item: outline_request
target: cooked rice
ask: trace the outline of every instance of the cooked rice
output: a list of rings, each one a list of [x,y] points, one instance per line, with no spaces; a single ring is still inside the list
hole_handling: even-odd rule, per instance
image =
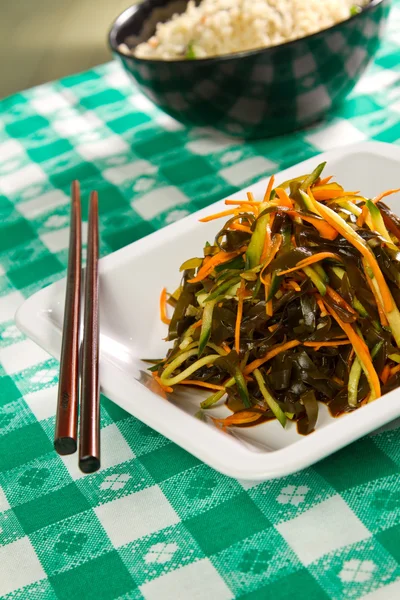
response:
[[[130,52],[126,44],[121,44],[120,50],[125,53],[133,53],[139,58],[160,59],[202,58],[277,45],[320,31],[349,18],[354,10],[368,4],[371,0],[203,0],[199,6],[192,0],[188,4],[185,13],[176,14],[167,22],[158,24],[155,33],[147,42],[141,43]]]

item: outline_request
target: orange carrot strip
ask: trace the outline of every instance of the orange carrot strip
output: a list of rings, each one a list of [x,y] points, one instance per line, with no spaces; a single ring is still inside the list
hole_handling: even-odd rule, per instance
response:
[[[329,224],[336,228],[338,232],[350,242],[362,255],[366,260],[374,275],[378,284],[381,293],[385,311],[390,312],[393,307],[393,302],[390,291],[376,259],[372,252],[362,241],[358,239],[358,233],[354,236],[349,234],[349,230],[331,217],[331,210],[322,204],[314,201],[313,203],[317,205],[317,209]]]
[[[268,329],[271,333],[272,332],[276,331],[277,328],[278,330],[279,324],[275,324],[270,326],[269,325]]]
[[[220,218],[231,215],[237,214],[237,209],[230,209],[225,211],[224,211],[207,216],[201,219],[200,218],[200,222],[207,222]]]
[[[335,290],[328,285],[326,285],[326,290],[328,295],[342,308],[346,310],[352,314],[357,314],[353,307],[348,304]]]
[[[296,211],[288,211],[288,215],[300,217],[303,220],[312,224],[319,232],[321,236],[326,239],[332,240],[336,239],[338,234],[337,230],[328,223],[326,221],[322,220],[316,216],[306,215],[300,212]]]
[[[298,283],[293,280],[291,280],[287,282],[289,286],[290,286],[297,292],[301,291],[301,287],[298,284]]]
[[[384,198],[395,193],[400,192],[400,188],[398,189],[391,189],[384,192],[375,197],[372,201],[375,204]]]
[[[160,310],[160,318],[163,323],[167,325],[169,325],[171,321],[172,320],[168,318],[167,313],[167,291],[165,287],[164,287],[161,292],[160,297],[160,304],[159,302]]]
[[[163,390],[164,391],[169,393],[173,392],[173,388],[165,385],[162,383],[160,378],[157,374],[153,372],[152,375],[159,385]]]
[[[213,390],[218,390],[222,391],[225,390],[224,386],[213,384],[206,382],[194,380],[184,380],[178,383],[178,385],[190,385],[202,387],[207,388]]]
[[[325,347],[323,346],[330,347],[339,346],[351,344],[350,340],[346,339],[347,340],[340,340],[325,342],[327,341],[321,342],[304,342],[303,345],[307,347]]]
[[[389,364],[386,364],[383,369],[380,375],[380,378],[383,384],[387,384],[386,383],[388,379],[391,374],[391,370]]]
[[[255,360],[250,363],[246,366],[244,370],[244,374],[248,375],[256,369],[263,365],[266,362],[270,360],[282,352],[289,350],[301,344],[301,342],[297,340],[292,340],[279,345],[272,349],[263,357]]]
[[[381,389],[378,375],[377,374],[373,365],[369,350],[365,343],[354,330],[350,324],[343,322],[332,307],[325,303],[324,303],[327,311],[331,314],[345,333],[350,341],[360,361],[366,370],[367,377],[370,385],[373,389],[376,398],[380,397],[381,393]]]
[[[358,218],[356,222],[357,226],[361,227],[364,225],[366,218],[368,214],[368,209],[366,205],[363,205],[362,207],[362,211]]]
[[[245,290],[245,283],[243,279],[240,286],[238,293],[238,307],[236,319],[235,330],[235,350],[239,355],[240,349],[240,329],[243,313],[243,304],[244,300],[243,293]]]
[[[196,323],[192,325],[192,330],[194,330],[198,328],[202,325],[202,319],[200,319],[200,320],[196,322]]]
[[[263,262],[263,267],[260,273],[260,278],[261,282],[265,285],[266,283],[266,279],[263,274],[265,270],[272,261],[279,249],[282,243],[282,239],[283,239],[281,234],[277,234],[274,236],[274,240],[270,249],[269,254],[268,252],[264,258],[264,251],[265,247],[264,245],[263,253],[261,257],[261,262]]]
[[[240,207],[247,206],[256,206],[261,203],[256,201],[242,200],[238,200],[229,199],[225,200],[225,205],[236,205]]]
[[[396,374],[396,373],[400,371],[400,364],[399,364],[395,366],[390,370],[390,374],[389,377],[391,377]]]
[[[203,264],[195,277],[189,280],[188,279],[189,283],[195,283],[201,281],[207,277],[212,271],[215,267],[228,261],[245,251],[246,247],[242,247],[242,248],[236,251],[228,252],[221,251],[212,257],[210,259],[205,265]]]
[[[325,178],[320,180],[320,181],[318,185],[323,186],[321,185],[326,185],[331,180],[333,176],[329,176]]]
[[[269,181],[264,197],[263,201],[266,202],[270,200],[270,196],[272,191],[275,179],[274,175],[272,175]]]
[[[241,231],[252,234],[252,230],[248,227],[238,223],[233,223],[229,226],[230,230],[234,230]]]
[[[322,252],[314,255],[308,258],[300,260],[295,267],[279,272],[279,275],[285,275],[290,273],[296,271],[320,261],[328,258],[332,258],[343,262],[340,256],[334,253],[330,252]]]
[[[321,317],[323,317],[327,315],[328,314],[325,309],[325,306],[320,297],[317,297],[317,303],[320,309],[321,313]]]
[[[293,208],[293,203],[287,193],[283,188],[276,188],[275,191],[280,201],[279,205],[285,206],[289,208]]]
[[[229,346],[226,342],[223,342],[221,345],[224,350],[225,350],[228,354],[231,350]]]

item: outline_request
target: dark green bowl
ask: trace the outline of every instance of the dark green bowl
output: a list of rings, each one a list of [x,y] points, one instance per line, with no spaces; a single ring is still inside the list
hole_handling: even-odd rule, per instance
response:
[[[143,93],[167,113],[186,124],[215,127],[229,134],[247,138],[264,137],[287,133],[315,122],[337,106],[353,88],[377,50],[390,7],[390,0],[374,0],[357,15],[328,29],[304,38],[273,47],[204,59],[166,61],[141,59],[121,53],[117,47],[130,36],[140,37],[156,9],[167,9],[177,3],[170,0],[146,0],[140,4],[130,7],[117,18],[109,32],[109,43],[114,55],[138,84]]]

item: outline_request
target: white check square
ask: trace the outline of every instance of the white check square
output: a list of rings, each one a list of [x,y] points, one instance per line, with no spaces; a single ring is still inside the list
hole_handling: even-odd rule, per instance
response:
[[[14,591],[43,579],[46,575],[31,543],[28,537],[24,537],[7,545],[0,547],[0,595],[1,597]]]
[[[224,581],[209,560],[205,558],[170,572],[144,584],[139,588],[146,600],[186,600],[190,598],[192,600],[231,600],[234,596]]]
[[[0,361],[7,374],[13,374],[24,370],[49,359],[50,355],[33,342],[27,339],[10,346],[0,349]]]
[[[371,536],[371,533],[351,510],[342,498],[336,495],[317,505],[295,518],[277,525],[277,529],[304,565],[308,565],[328,553],[348,545],[354,544]]]
[[[16,311],[19,307],[25,300],[23,295],[19,291],[15,291],[8,294],[0,297],[0,323],[9,321],[13,319]]]
[[[131,205],[134,209],[143,219],[150,220],[169,209],[189,201],[187,197],[178,189],[172,186],[169,186],[157,189],[141,196],[139,199],[132,201]]]
[[[3,489],[0,486],[0,513],[5,511],[9,509],[10,508],[10,504],[9,504]]]
[[[99,506],[94,509],[98,517],[114,546],[119,547],[145,536],[156,532],[169,526],[174,525],[180,521],[179,517],[170,504],[158,486],[148,488]]]
[[[242,161],[234,165],[221,170],[219,174],[227,181],[233,185],[239,185],[244,183],[250,179],[255,178],[253,177],[264,175],[276,168],[276,164],[269,160],[260,156],[256,156]]]
[[[309,134],[305,136],[305,139],[317,148],[323,151],[338,147],[357,143],[365,140],[366,138],[365,134],[363,133],[348,121],[338,119],[333,123],[314,133]]]

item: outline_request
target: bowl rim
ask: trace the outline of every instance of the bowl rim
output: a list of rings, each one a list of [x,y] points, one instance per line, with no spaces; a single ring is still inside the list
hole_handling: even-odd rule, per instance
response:
[[[163,60],[164,59],[146,58],[141,58],[134,55],[127,55],[120,51],[116,42],[116,35],[121,26],[138,11],[140,7],[146,0],[140,2],[127,8],[116,18],[112,24],[108,34],[108,42],[112,51],[124,59],[132,59],[136,62],[142,64],[185,64],[208,65],[217,61],[225,62],[236,59],[245,58],[258,54],[265,53],[281,48],[285,48],[304,40],[308,40],[324,33],[332,31],[339,28],[346,22],[359,18],[368,11],[387,1],[388,0],[372,0],[356,14],[351,16],[347,19],[321,30],[300,38],[272,46],[256,48],[251,50],[240,51],[221,55],[190,60],[184,58]]]

